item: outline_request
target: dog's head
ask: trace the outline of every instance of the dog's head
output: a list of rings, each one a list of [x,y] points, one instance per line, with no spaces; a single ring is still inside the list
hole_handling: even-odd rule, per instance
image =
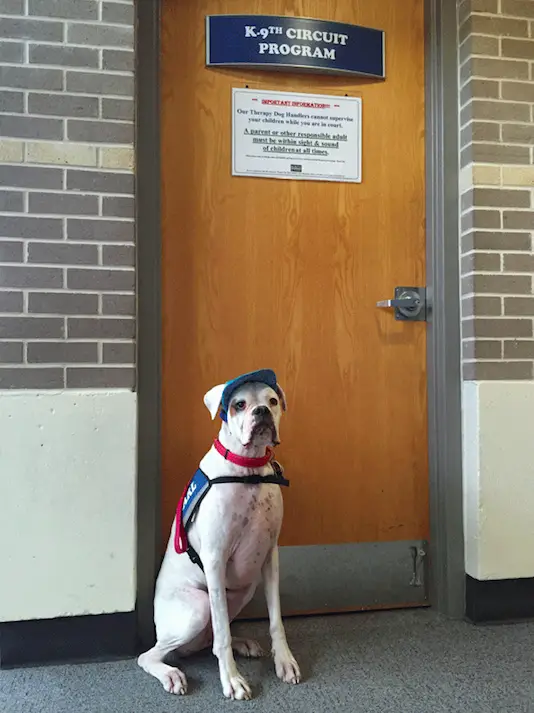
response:
[[[284,392],[277,382],[275,374],[270,370],[260,370],[240,377],[224,384],[213,387],[204,397],[204,402],[214,420],[220,407],[222,420],[226,422],[229,431],[244,447],[276,445],[279,443],[279,425],[282,412],[286,410],[286,400]]]

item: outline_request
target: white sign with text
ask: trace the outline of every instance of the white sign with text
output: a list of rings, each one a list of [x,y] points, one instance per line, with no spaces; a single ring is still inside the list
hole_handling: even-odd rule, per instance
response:
[[[260,91],[233,88],[232,134],[232,175],[305,180],[352,182],[361,182],[361,98],[279,92]]]

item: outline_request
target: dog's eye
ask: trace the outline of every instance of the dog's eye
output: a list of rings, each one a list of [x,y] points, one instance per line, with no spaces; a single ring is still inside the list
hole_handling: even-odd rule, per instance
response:
[[[274,397],[270,399],[270,402],[271,406],[277,406],[278,404],[278,400]]]
[[[234,403],[234,407],[236,411],[241,411],[245,408],[246,404],[247,403],[243,400],[239,401]]]

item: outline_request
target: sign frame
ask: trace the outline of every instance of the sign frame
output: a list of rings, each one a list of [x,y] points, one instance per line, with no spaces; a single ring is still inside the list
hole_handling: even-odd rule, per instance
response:
[[[206,67],[228,67],[270,71],[291,71],[373,78],[380,80],[385,80],[385,32],[374,28],[313,18],[288,16],[225,14],[225,15],[206,15]],[[328,46],[321,45],[316,37],[322,37]],[[288,40],[281,44],[271,41],[279,38]],[[293,40],[304,44],[288,44]],[[254,40],[259,40],[254,51]]]

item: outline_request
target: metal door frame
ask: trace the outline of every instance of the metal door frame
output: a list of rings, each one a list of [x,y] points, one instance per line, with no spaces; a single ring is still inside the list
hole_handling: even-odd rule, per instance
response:
[[[463,617],[465,609],[465,581],[462,490],[460,309],[458,249],[458,187],[459,165],[458,126],[458,52],[456,0],[425,0],[426,145],[427,229],[427,289],[431,307],[427,335],[430,510],[431,533],[430,550],[430,597],[433,608],[451,617]],[[138,466],[137,499],[137,613],[139,640],[144,645],[151,645],[153,638],[153,588],[161,560],[160,523],[161,491],[161,317],[160,100],[160,21],[162,0],[136,0],[136,112],[137,282]]]

